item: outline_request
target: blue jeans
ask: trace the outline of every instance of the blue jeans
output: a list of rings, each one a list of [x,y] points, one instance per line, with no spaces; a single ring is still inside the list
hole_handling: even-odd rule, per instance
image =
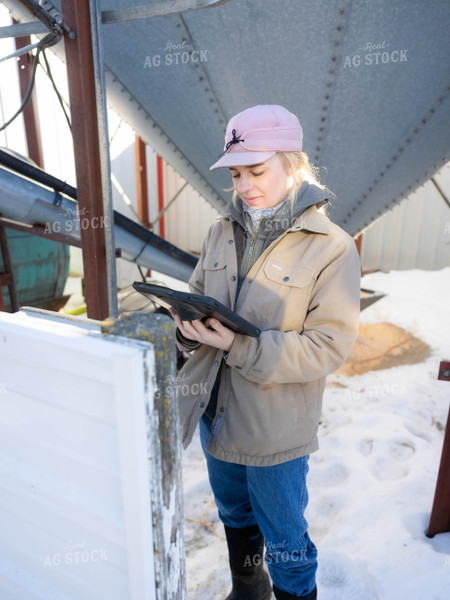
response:
[[[221,521],[227,526],[241,528],[258,524],[265,539],[266,551],[265,559],[272,581],[278,588],[295,596],[307,595],[314,589],[317,566],[317,549],[309,537],[307,530],[308,524],[303,514],[308,501],[306,482],[309,456],[305,456],[273,466],[258,467],[242,465],[219,460],[210,455],[206,449],[210,434],[211,421],[205,414],[200,421],[200,439],[207,463],[209,479]]]

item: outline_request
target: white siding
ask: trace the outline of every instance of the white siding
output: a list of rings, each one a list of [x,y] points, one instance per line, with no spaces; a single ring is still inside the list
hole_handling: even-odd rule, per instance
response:
[[[211,225],[220,214],[189,184],[180,194],[164,215],[165,219],[165,236],[167,240],[187,251],[199,254],[204,240]],[[164,188],[165,204],[167,204],[170,200],[183,185],[185,181],[171,166],[164,162]]]
[[[13,314],[0,313],[0,599],[5,600],[61,600],[70,598],[96,600],[151,600],[156,598],[151,515],[154,490],[150,489],[149,467],[152,463],[147,444],[148,410],[154,394],[154,353],[151,344],[120,338],[104,339],[98,329],[34,318],[21,312]]]
[[[361,256],[363,267],[385,271],[409,269],[418,269],[435,270],[450,266],[450,209],[436,188],[431,180],[380,218],[374,224],[364,231]],[[447,163],[434,177],[448,199],[450,197],[450,163]]]

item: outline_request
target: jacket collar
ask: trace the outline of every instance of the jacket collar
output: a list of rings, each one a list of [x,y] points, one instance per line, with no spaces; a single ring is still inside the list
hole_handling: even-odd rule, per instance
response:
[[[330,232],[330,221],[326,215],[318,210],[315,205],[305,210],[300,216],[296,218],[292,227],[287,231],[293,231],[306,230],[314,233],[329,234]]]
[[[305,230],[317,233],[328,234],[330,230],[329,221],[325,214],[318,211],[317,207],[327,203],[328,201],[328,195],[326,191],[316,185],[303,181],[298,189],[294,205],[294,219],[291,226],[286,229],[286,231],[294,231]],[[237,209],[230,200],[227,206],[229,213],[222,217],[217,218],[222,222],[227,221],[231,219],[236,221],[245,229],[241,200],[238,196]],[[284,216],[284,210],[279,210],[271,219],[277,220]]]

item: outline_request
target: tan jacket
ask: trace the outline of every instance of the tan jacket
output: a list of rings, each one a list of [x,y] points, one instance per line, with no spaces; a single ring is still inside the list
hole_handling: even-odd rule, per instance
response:
[[[199,345],[179,373],[180,389],[178,396],[185,448],[189,445],[198,422],[205,410],[220,364],[222,369],[216,415],[207,449],[212,456],[225,461],[257,466],[270,466],[308,454],[318,449],[317,434],[326,375],[337,369],[347,358],[358,333],[360,294],[360,263],[354,240],[312,205],[261,254],[246,276],[235,305],[237,278],[237,263],[234,243],[232,215],[221,217],[211,228],[203,245],[201,256],[189,283],[193,292],[214,297],[260,328],[262,332],[258,339],[237,333],[226,360],[222,361],[223,351],[207,345]],[[180,349],[189,348],[178,342]]]

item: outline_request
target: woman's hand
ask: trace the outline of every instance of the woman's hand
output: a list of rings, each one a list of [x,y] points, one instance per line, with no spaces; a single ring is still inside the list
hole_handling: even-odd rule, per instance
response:
[[[177,326],[180,330],[184,337],[221,349],[225,351],[229,351],[234,340],[235,332],[221,324],[217,319],[209,318],[203,322],[199,319],[191,321],[182,321],[174,309],[170,308],[169,310]]]

